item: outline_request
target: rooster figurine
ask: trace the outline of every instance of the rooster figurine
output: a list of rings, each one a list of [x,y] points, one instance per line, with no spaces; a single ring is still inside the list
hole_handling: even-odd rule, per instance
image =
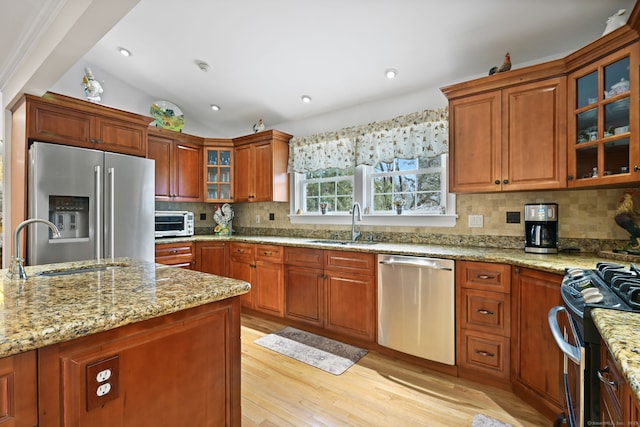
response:
[[[630,240],[621,251],[625,252],[640,253],[640,213],[636,210],[633,197],[640,195],[640,192],[636,190],[625,190],[619,204],[614,217],[616,223],[630,233]]]
[[[253,127],[254,133],[257,133],[265,130],[265,126],[261,117],[258,122],[259,123],[254,124]]]
[[[502,72],[509,71],[511,68],[511,63],[510,54],[506,52],[505,58],[503,64],[499,67],[495,66],[490,69],[489,74],[490,75],[491,75]]]

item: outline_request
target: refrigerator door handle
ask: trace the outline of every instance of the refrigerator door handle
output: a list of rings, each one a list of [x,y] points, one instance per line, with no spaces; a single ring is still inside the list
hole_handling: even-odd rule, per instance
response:
[[[109,182],[110,187],[109,190],[109,205],[110,203],[109,212],[109,228],[108,233],[110,241],[109,242],[109,248],[110,252],[109,255],[113,260],[115,257],[115,168],[111,167],[113,168],[108,168]]]
[[[95,216],[96,220],[95,233],[95,255],[97,260],[101,260],[102,256],[102,232],[103,228],[102,223],[102,217],[101,213],[102,209],[101,203],[102,197],[102,188],[101,179],[102,175],[101,170],[101,166],[96,165],[94,169],[95,179]]]

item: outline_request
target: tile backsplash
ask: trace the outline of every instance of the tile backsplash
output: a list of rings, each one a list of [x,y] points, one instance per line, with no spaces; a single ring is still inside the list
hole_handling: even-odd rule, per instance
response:
[[[444,244],[459,244],[473,246],[520,248],[524,247],[524,205],[528,203],[558,203],[560,248],[576,247],[588,252],[613,249],[625,243],[628,238],[627,232],[616,224],[613,218],[624,189],[592,189],[588,190],[567,190],[536,192],[493,193],[485,194],[457,194],[457,211],[459,218],[455,227],[447,228],[423,227],[408,227],[362,226],[363,235],[373,235],[376,240],[419,243]],[[279,235],[324,238],[347,238],[351,226],[334,226],[297,224],[294,228],[288,219],[289,203],[263,202],[233,204],[234,212],[233,229],[240,234],[265,235]],[[215,224],[213,220],[214,203],[178,203],[156,202],[156,209],[169,210],[189,210],[195,212],[196,234],[210,234]],[[468,228],[468,215],[483,215],[483,228]],[[513,224],[506,222],[506,212],[520,212],[521,222]],[[200,220],[200,213],[205,214],[206,220]],[[256,216],[260,216],[260,223],[256,223]],[[274,216],[273,220],[268,219],[270,214]]]

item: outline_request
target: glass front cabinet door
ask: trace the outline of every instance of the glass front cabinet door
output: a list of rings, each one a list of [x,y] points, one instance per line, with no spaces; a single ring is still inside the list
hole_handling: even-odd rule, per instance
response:
[[[233,202],[233,184],[232,180],[233,174],[233,146],[204,146],[204,168],[205,202]]]
[[[638,45],[634,44],[570,74],[569,78],[568,167],[568,187],[583,187],[616,184],[640,180],[640,151],[638,145],[639,112],[638,81]]]

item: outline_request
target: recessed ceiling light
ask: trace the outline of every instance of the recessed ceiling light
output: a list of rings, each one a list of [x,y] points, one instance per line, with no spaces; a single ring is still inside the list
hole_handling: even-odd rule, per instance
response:
[[[215,104],[211,104],[210,107],[213,111],[219,111],[221,109],[220,106],[219,106]]]
[[[127,49],[123,47],[118,47],[117,49],[123,56],[127,57],[132,56],[132,52]]]
[[[310,103],[312,99],[311,97],[307,95],[303,95],[301,98],[304,103]]]
[[[398,73],[398,71],[394,69],[388,69],[385,71],[385,75],[388,79],[392,79],[396,77]]]

